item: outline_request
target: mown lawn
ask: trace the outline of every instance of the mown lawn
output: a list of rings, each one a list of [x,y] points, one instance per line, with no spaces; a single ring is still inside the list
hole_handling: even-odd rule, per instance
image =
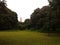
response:
[[[1,31],[0,34],[0,45],[60,45],[60,37],[53,37],[49,36],[49,37],[45,35],[45,33],[36,32],[30,31]]]

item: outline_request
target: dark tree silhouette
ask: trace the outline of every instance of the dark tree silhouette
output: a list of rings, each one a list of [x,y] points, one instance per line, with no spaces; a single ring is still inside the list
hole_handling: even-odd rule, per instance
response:
[[[0,30],[12,29],[16,28],[18,20],[17,21],[17,16],[16,12],[11,11],[11,10],[6,7],[6,3],[5,0],[1,0],[3,1],[0,1]]]
[[[49,1],[49,5],[48,6],[44,6],[44,7],[40,9],[38,8],[35,10],[34,11],[31,16],[31,24],[33,28],[38,29],[42,29],[42,31],[51,32],[60,32],[60,0],[47,0]]]

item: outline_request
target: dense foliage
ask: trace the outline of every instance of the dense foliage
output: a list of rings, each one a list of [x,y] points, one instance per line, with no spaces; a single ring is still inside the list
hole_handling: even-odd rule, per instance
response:
[[[49,1],[49,5],[47,6],[42,7],[44,8],[38,9],[40,8],[35,9],[31,16],[31,24],[34,29],[40,29],[41,31],[52,32],[60,32],[60,1],[58,0],[47,0]]]
[[[2,29],[6,30],[4,29],[16,29],[16,28],[21,30],[30,29],[35,29],[33,30],[37,29],[44,32],[60,32],[60,1],[58,0],[47,0],[49,1],[49,5],[47,6],[42,7],[41,9],[39,8],[35,9],[33,13],[31,14],[30,19],[27,19],[23,22],[18,22],[17,17],[17,16],[16,12],[14,12],[7,8],[6,4],[4,0],[0,1],[0,31]]]
[[[17,16],[16,12],[11,11],[11,10],[6,7],[6,4],[4,0],[3,0],[1,1],[0,2],[0,30],[11,29],[12,29],[16,28],[18,20],[17,21]]]
[[[31,20],[29,19],[25,19],[25,21],[23,22],[18,22],[18,29],[22,30],[26,30],[31,28]]]

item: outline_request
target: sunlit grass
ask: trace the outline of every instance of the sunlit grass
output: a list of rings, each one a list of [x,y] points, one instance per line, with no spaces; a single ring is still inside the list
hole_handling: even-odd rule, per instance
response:
[[[0,45],[60,45],[60,37],[49,37],[45,35],[45,33],[36,32],[30,31],[1,31],[0,34]]]

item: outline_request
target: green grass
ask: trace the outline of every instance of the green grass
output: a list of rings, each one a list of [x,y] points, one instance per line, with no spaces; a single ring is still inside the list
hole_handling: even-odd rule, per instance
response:
[[[45,33],[36,32],[30,31],[1,31],[0,34],[0,45],[60,45],[60,37],[49,37],[45,35]]]

